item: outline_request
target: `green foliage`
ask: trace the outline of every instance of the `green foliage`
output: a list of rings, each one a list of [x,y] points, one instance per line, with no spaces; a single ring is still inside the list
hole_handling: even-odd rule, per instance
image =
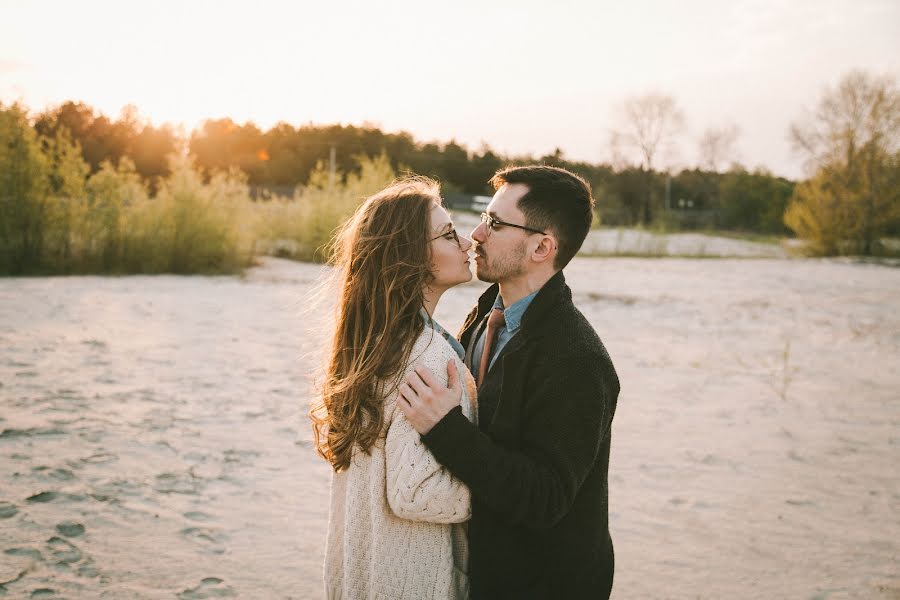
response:
[[[207,121],[187,141],[197,169],[205,175],[235,168],[245,173],[254,197],[289,196],[298,186],[311,190],[320,188],[325,168],[334,157],[335,186],[343,186],[361,174],[360,156],[370,160],[385,155],[393,172],[409,171],[439,179],[445,191],[492,195],[488,180],[500,168],[508,164],[542,163],[566,168],[584,177],[592,186],[597,201],[595,225],[662,227],[675,229],[721,226],[745,230],[779,231],[772,216],[784,208],[777,181],[762,182],[766,175],[739,177],[727,181],[715,171],[687,170],[672,177],[671,201],[690,200],[690,210],[666,210],[665,174],[642,168],[629,168],[616,172],[608,165],[567,160],[560,149],[541,157],[498,155],[485,145],[473,152],[455,141],[419,143],[408,132],[386,133],[372,126],[312,125],[297,127],[282,122],[265,131],[251,123],[239,124],[227,118]],[[82,104],[69,102],[39,115],[34,126],[47,137],[66,129],[79,144],[92,172],[97,172],[105,159],[114,165],[123,157],[131,157],[140,176],[154,194],[161,179],[170,171],[165,158],[180,144],[170,128],[141,125],[133,108],[126,109],[117,120],[110,120]],[[315,234],[315,241],[305,242],[302,249],[290,243],[278,246],[278,253],[293,256],[315,256],[310,246],[319,246],[322,236]],[[281,232],[276,239],[296,240],[298,235]]]
[[[49,136],[40,135],[29,123],[27,113],[18,106],[0,107],[0,184],[0,274],[65,273],[233,273],[251,264],[254,252],[288,256],[308,260],[324,260],[325,248],[337,226],[351,214],[363,199],[391,182],[396,175],[386,154],[374,158],[358,157],[354,172],[331,174],[323,163],[318,164],[305,187],[299,188],[292,198],[255,203],[250,198],[246,175],[236,169],[215,171],[208,175],[187,158],[171,154],[164,179],[157,180],[157,192],[151,195],[134,162],[124,155],[115,167],[111,161],[103,161],[92,175],[67,127],[48,130]]]
[[[900,233],[897,127],[877,126],[870,137],[817,132],[806,139],[817,143],[840,138],[842,145],[825,153],[815,178],[795,191],[793,182],[759,171],[751,173],[737,167],[727,173],[695,169],[672,175],[635,167],[614,171],[612,166],[567,160],[560,149],[543,157],[497,155],[486,145],[474,152],[454,141],[418,143],[407,133],[385,133],[371,126],[293,126],[281,122],[265,132],[251,123],[239,125],[229,119],[209,120],[187,140],[180,140],[169,126],[157,127],[139,121],[135,108],[127,108],[113,121],[81,103],[68,102],[30,119],[24,107],[0,105],[0,262],[0,273],[224,273],[240,271],[260,253],[321,262],[335,228],[368,196],[406,170],[440,179],[445,190],[490,195],[489,177],[507,164],[541,163],[566,168],[584,177],[592,186],[597,203],[595,225],[638,227],[664,231],[715,227],[744,232],[785,234],[785,222],[821,252],[878,251],[880,235]],[[892,114],[893,95],[882,93],[873,104],[881,114]],[[173,151],[188,142],[191,159]],[[792,206],[785,218],[785,208],[793,192]]]
[[[416,173],[430,176],[443,182],[445,189],[475,194],[490,193],[488,180],[505,161],[486,146],[478,152],[470,152],[463,146],[453,141],[443,144],[431,143],[417,144],[409,133],[385,133],[376,128],[334,125],[294,127],[286,123],[280,123],[264,133],[251,123],[239,125],[229,119],[207,120],[200,129],[191,135],[189,152],[197,158],[198,165],[205,169],[221,169],[235,166],[247,173],[249,182],[254,185],[277,186],[309,185],[313,174],[321,163],[330,163],[332,150],[335,158],[335,169],[345,177],[350,174],[359,174],[361,156],[373,159],[383,154],[387,156],[392,169],[397,173],[405,167]]]
[[[785,224],[810,243],[811,249],[826,255],[850,253],[868,255],[881,253],[884,248],[882,237],[900,230],[900,89],[892,78],[875,77],[859,70],[846,75],[836,88],[825,93],[811,119],[793,126],[792,131],[795,146],[806,153],[816,173],[811,180],[797,187],[785,216]]]
[[[49,176],[50,190],[53,195],[71,198],[77,198],[83,196],[85,180],[89,172],[89,167],[82,159],[81,150],[77,142],[73,141],[67,130],[62,129],[55,132],[52,137],[42,137],[42,150],[49,161]]]
[[[41,136],[30,126],[26,111],[15,104],[8,108],[0,104],[0,138],[6,142],[0,146],[0,273],[16,274],[60,268],[67,269],[73,258],[73,241],[80,208],[78,201],[83,194],[85,178],[88,168],[81,158],[80,148],[73,142],[65,131],[56,132],[52,137]]]
[[[250,236],[241,219],[245,208],[250,201],[245,177],[237,171],[215,173],[207,184],[203,183],[201,174],[187,158],[173,156],[170,160],[170,176],[163,181],[156,197],[144,202],[137,203],[128,216],[125,242],[125,268],[128,272],[211,273],[227,273],[239,271],[251,262]]]
[[[49,191],[49,182],[47,175],[49,167],[47,158],[41,150],[37,133],[28,125],[27,114],[23,108],[15,104],[8,108],[0,104],[0,160],[0,273],[17,274],[38,261],[42,245],[43,224],[46,207],[46,197]]]
[[[97,172],[105,161],[115,165],[124,157],[131,158],[138,172],[146,179],[161,177],[168,173],[167,157],[177,150],[177,139],[174,131],[168,126],[155,127],[149,124],[141,123],[134,107],[126,107],[115,122],[102,115],[95,115],[93,108],[83,103],[70,101],[37,115],[34,126],[38,133],[51,140],[60,132],[66,132],[80,147],[83,160],[88,164],[92,173]]]
[[[884,158],[868,166],[864,176],[855,175],[845,164],[821,168],[814,178],[797,186],[784,217],[785,224],[808,242],[811,253],[828,256],[850,254],[874,255],[888,253],[880,237],[897,231],[900,226],[900,153],[890,158]]]
[[[794,184],[783,178],[775,177],[765,171],[748,172],[742,169],[734,169],[721,177],[719,188],[719,205],[721,209],[721,226],[730,229],[778,234],[785,234],[783,215],[794,188]]]
[[[106,161],[88,179],[89,167],[81,158],[81,148],[70,138],[68,128],[55,129],[49,136],[40,135],[29,123],[27,113],[18,105],[0,109],[0,196],[0,274],[118,272],[147,273],[236,272],[251,261],[252,230],[244,216],[251,205],[245,177],[239,173],[216,173],[205,184],[201,175],[186,159],[172,158],[169,177],[162,181],[157,197],[150,198],[134,164],[125,156],[116,168]]]
[[[797,185],[789,207],[784,217],[785,224],[796,232],[798,236],[809,242],[813,254],[835,255],[840,253],[841,242],[852,228],[853,217],[853,202],[846,197],[847,190],[835,186],[823,172],[812,179]]]
[[[83,229],[85,237],[85,246],[83,270],[87,272],[126,272],[126,258],[134,255],[133,237],[134,229],[127,227],[129,217],[133,220],[140,207],[148,202],[147,192],[136,171],[133,163],[126,157],[120,161],[117,169],[105,161],[98,172],[91,176],[86,185],[86,204],[84,214]],[[126,240],[132,243],[126,247]]]
[[[308,185],[297,190],[291,199],[278,198],[264,203],[259,203],[255,208],[257,227],[257,252],[303,260],[324,261],[327,257],[327,246],[338,226],[349,218],[363,200],[387,185],[395,178],[395,173],[386,154],[374,158],[358,157],[358,171],[346,174],[336,173],[333,182],[326,164],[320,162],[312,173]]]
[[[50,193],[47,199],[44,227],[43,251],[42,262],[48,270],[72,271],[79,252],[77,245],[83,240],[79,230],[83,220],[85,181],[89,169],[87,164],[82,160],[80,148],[71,139],[66,130],[58,130],[51,138],[42,138],[43,151],[49,162],[48,178],[50,186]]]
[[[607,178],[605,182],[599,186],[595,186],[594,195],[604,223],[608,225],[623,226],[652,225],[653,221],[649,219],[649,215],[659,215],[662,210],[664,182],[663,175],[647,171],[642,168],[627,168]],[[652,195],[647,192],[651,188],[656,190]],[[651,197],[654,204],[648,206]]]

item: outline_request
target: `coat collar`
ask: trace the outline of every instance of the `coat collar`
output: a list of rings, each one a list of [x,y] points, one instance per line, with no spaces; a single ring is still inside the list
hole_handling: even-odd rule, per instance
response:
[[[560,299],[571,299],[571,291],[566,284],[563,272],[560,270],[550,278],[538,292],[523,316],[522,323],[522,331],[523,337],[530,337],[540,332],[541,324],[545,322],[544,317]],[[470,336],[484,317],[491,309],[499,291],[499,284],[493,284],[480,296],[476,308],[468,316],[460,333],[460,339],[466,344]]]

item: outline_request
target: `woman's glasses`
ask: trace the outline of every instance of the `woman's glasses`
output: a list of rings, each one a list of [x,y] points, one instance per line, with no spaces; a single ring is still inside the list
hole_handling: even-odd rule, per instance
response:
[[[451,229],[439,235],[432,238],[428,241],[433,241],[437,239],[442,238],[446,239],[446,240],[455,242],[461,249],[462,247],[461,241],[455,228],[451,228]]]

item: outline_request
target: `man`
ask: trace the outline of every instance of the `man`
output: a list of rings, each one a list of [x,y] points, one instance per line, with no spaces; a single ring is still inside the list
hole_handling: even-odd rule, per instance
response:
[[[587,182],[565,170],[542,165],[503,169],[490,180],[497,191],[473,234],[477,278],[494,283],[483,295],[464,323],[459,339],[466,349],[466,363],[477,378],[479,411],[477,426],[468,421],[461,412],[458,376],[448,365],[450,388],[438,384],[431,373],[421,368],[402,385],[400,407],[438,461],[469,486],[472,494],[469,573],[472,598],[609,598],[615,561],[608,526],[608,469],[611,427],[619,390],[618,378],[604,346],[584,316],[575,307],[561,270],[579,250],[591,226],[593,201]]]

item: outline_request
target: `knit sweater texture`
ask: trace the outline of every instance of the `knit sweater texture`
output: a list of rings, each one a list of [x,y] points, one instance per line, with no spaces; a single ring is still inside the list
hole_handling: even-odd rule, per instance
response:
[[[398,395],[395,382],[386,382],[382,435],[368,453],[356,450],[349,468],[332,476],[324,577],[326,596],[331,599],[455,599],[468,597],[466,522],[472,513],[468,487],[440,465],[396,405]],[[470,374],[448,342],[427,326],[416,340],[400,382],[419,365],[429,369],[442,384],[447,385],[447,361],[454,360],[464,383],[461,410],[468,420],[476,420],[475,387]]]

